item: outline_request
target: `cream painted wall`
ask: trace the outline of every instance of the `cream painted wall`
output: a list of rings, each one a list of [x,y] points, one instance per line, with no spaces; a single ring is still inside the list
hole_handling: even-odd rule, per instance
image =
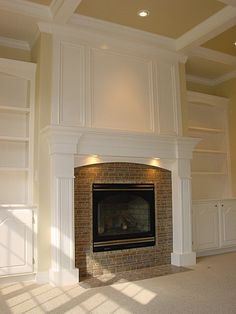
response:
[[[3,58],[12,59],[29,62],[31,59],[31,52],[27,50],[13,48],[2,46],[0,46],[0,57]]]
[[[34,46],[32,50],[32,61],[37,63],[36,88],[35,126],[35,170],[34,193],[35,201],[38,205],[37,223],[38,227],[37,244],[37,255],[38,253],[37,264],[38,272],[43,272],[48,270],[50,266],[50,256],[51,252],[50,241],[49,242],[51,229],[50,224],[51,220],[50,183],[50,161],[48,144],[40,135],[40,130],[50,123],[51,111],[50,113],[51,104],[51,36],[47,34],[41,34]]]

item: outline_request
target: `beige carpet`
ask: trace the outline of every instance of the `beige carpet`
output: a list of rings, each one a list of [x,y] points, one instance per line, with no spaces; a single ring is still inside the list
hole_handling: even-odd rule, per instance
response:
[[[229,254],[200,258],[197,265],[192,270],[175,274],[132,282],[117,283],[110,286],[86,289],[78,285],[64,288],[52,287],[49,285],[38,285],[33,282],[15,283],[0,286],[0,314],[17,313],[53,313],[57,314],[64,313],[99,313],[103,314],[110,313],[119,313],[126,314],[130,313],[185,314],[236,314],[236,253],[229,253]]]

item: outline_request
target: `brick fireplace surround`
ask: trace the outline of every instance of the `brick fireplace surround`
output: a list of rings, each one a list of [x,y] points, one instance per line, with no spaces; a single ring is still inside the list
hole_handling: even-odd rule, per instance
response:
[[[90,130],[75,128],[69,128],[53,126],[45,129],[41,139],[48,141],[50,150],[52,203],[51,236],[51,267],[49,271],[49,281],[55,285],[65,285],[78,283],[79,277],[89,274],[95,275],[104,271],[121,271],[132,267],[136,268],[169,263],[176,266],[188,266],[196,263],[196,254],[192,250],[191,205],[191,182],[190,161],[192,157],[192,151],[198,140],[184,137],[159,136],[148,134],[113,131]],[[113,182],[123,182],[154,183],[156,188],[157,245],[153,247],[110,252],[105,256],[104,252],[94,254],[91,249],[91,215],[91,183]],[[74,189],[76,194],[83,193],[76,201],[76,205],[74,209]],[[38,281],[44,274],[37,273]],[[78,248],[83,245],[80,254]],[[156,155],[160,160],[153,159]],[[76,232],[75,225],[74,216],[76,221]],[[159,191],[163,192],[161,197]]]
[[[171,172],[167,170],[142,164],[114,162],[110,163],[98,164],[80,167],[75,168],[75,186],[74,184],[75,195],[75,266],[80,269],[80,277],[85,277],[89,275],[95,276],[108,272],[113,273],[167,264],[171,264],[171,253],[173,248],[172,231],[172,203],[171,180]],[[156,238],[156,245],[152,247],[147,247],[112,251],[108,252],[93,252],[92,239],[92,183],[151,183],[155,185],[155,200]]]

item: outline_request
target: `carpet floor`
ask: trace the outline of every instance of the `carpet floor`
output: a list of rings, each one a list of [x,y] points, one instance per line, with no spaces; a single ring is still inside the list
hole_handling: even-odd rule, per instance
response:
[[[3,314],[13,313],[22,314],[30,313],[34,314],[41,313],[51,313],[55,314],[66,313],[74,313],[78,314],[89,313],[95,313],[104,314],[108,313],[133,314],[138,313],[143,314],[147,313],[166,314],[236,314],[236,252],[221,255],[199,258],[197,264],[188,271],[181,272],[164,276],[145,279],[132,282],[128,281],[95,288],[86,288],[81,285],[77,285],[60,288],[47,285],[39,285],[34,282],[21,282],[6,284],[0,286],[0,313]]]

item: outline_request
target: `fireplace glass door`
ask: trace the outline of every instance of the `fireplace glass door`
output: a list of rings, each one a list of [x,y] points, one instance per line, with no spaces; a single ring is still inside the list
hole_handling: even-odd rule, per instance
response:
[[[119,249],[133,248],[137,247],[150,246],[155,244],[155,211],[154,188],[154,184],[93,184],[93,251],[105,251]]]

